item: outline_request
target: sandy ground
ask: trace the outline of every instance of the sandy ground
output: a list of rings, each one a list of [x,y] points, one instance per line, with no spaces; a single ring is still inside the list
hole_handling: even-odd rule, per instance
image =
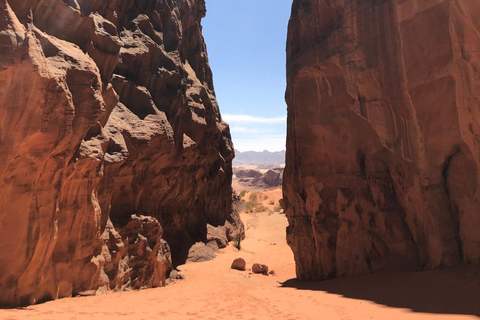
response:
[[[285,242],[286,218],[281,213],[241,214],[247,229],[247,239],[241,242],[241,251],[236,250],[232,245],[220,252],[215,260],[201,263],[188,263],[179,267],[185,279],[163,288],[107,294],[94,297],[68,298],[22,309],[0,310],[0,320],[27,319],[39,320],[66,319],[130,319],[146,320],[159,319],[270,319],[281,320],[314,319],[335,319],[344,320],[353,319],[477,319],[480,315],[480,269],[476,267],[463,267],[452,270],[414,273],[383,274],[332,280],[318,283],[300,283],[295,280],[295,268],[291,251]],[[231,262],[238,257],[244,257],[249,268],[255,261],[266,264],[275,271],[276,277],[251,274],[230,269]]]

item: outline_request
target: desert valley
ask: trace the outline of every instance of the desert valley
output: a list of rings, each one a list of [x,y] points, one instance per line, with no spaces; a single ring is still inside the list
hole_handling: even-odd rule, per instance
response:
[[[330,319],[334,320],[401,319],[477,319],[480,315],[480,306],[478,299],[480,292],[480,269],[476,267],[462,267],[449,270],[409,273],[388,273],[309,283],[297,281],[293,255],[285,240],[285,230],[288,224],[284,213],[276,207],[282,196],[280,187],[265,189],[245,186],[234,177],[234,184],[245,203],[254,203],[255,205],[242,206],[240,216],[245,225],[245,238],[240,244],[240,251],[234,241],[218,252],[213,260],[200,262],[188,262],[177,267],[182,279],[169,279],[166,287],[136,291],[110,292],[97,296],[68,298],[13,310],[0,310],[0,318],[6,320],[29,319],[43,320],[62,319],[134,319],[145,320],[154,318],[169,319],[274,319],[299,320]],[[251,272],[253,263],[261,263],[267,265],[271,274],[264,275]],[[231,269],[232,261],[240,257],[247,262],[245,271]]]
[[[108,319],[341,319],[479,319],[480,307],[480,3],[475,0],[292,0],[286,40],[285,98],[289,115],[269,118],[239,114],[230,116],[235,121],[250,122],[248,128],[231,126],[223,119],[214,83],[202,23],[207,13],[208,0],[0,0],[0,320]],[[251,127],[286,122],[285,151],[236,151],[232,132],[262,132]]]

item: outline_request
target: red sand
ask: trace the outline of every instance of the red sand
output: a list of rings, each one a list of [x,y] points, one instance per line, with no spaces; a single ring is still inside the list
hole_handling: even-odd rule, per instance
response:
[[[285,242],[285,229],[287,225],[285,216],[277,213],[270,214],[266,213],[243,214],[242,218],[247,226],[247,239],[242,242],[242,249],[239,253],[232,245],[220,252],[215,260],[201,263],[189,263],[179,267],[186,279],[163,288],[128,292],[112,293],[94,297],[68,298],[22,309],[0,310],[0,320],[24,319],[45,320],[60,319],[64,320],[77,319],[130,319],[146,320],[159,319],[273,319],[277,320],[310,319],[383,319],[477,319],[475,315],[480,316],[480,269],[476,267],[465,267],[452,270],[414,273],[382,274],[312,283],[300,283],[290,279],[295,278],[295,268],[292,253]],[[251,274],[230,269],[231,262],[237,257],[243,257],[247,262],[248,269],[255,262],[265,263],[276,272],[276,277]],[[278,188],[276,197],[281,195]]]

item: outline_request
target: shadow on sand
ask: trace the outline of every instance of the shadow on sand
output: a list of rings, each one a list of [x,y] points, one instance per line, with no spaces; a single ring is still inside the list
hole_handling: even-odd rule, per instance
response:
[[[442,314],[472,315],[480,317],[480,267],[465,266],[447,270],[438,270],[423,272],[401,273],[387,273],[336,279],[317,282],[304,282],[293,279],[288,280],[282,284],[282,287],[293,288],[300,290],[312,290],[341,295],[348,298],[367,300],[380,304],[392,307],[409,309],[415,312]]]

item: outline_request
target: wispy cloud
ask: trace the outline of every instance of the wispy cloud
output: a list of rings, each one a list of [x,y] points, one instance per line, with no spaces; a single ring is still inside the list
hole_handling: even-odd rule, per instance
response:
[[[247,123],[264,124],[285,123],[286,121],[286,116],[269,118],[264,117],[260,117],[248,115],[240,114],[223,114],[222,116],[227,122],[232,123]]]
[[[286,130],[286,116],[272,117],[264,117],[242,114],[223,114],[223,117],[230,125],[233,141],[235,148],[244,151],[261,151],[265,150],[274,151],[285,150]]]
[[[239,133],[252,134],[259,134],[267,132],[258,128],[246,127],[233,125],[232,127],[231,125],[231,132]]]
[[[235,148],[241,151],[262,151],[266,150],[271,151],[276,151],[285,150],[285,145],[286,137],[283,133],[279,135],[267,135],[260,137],[242,137],[234,138],[233,140]]]

